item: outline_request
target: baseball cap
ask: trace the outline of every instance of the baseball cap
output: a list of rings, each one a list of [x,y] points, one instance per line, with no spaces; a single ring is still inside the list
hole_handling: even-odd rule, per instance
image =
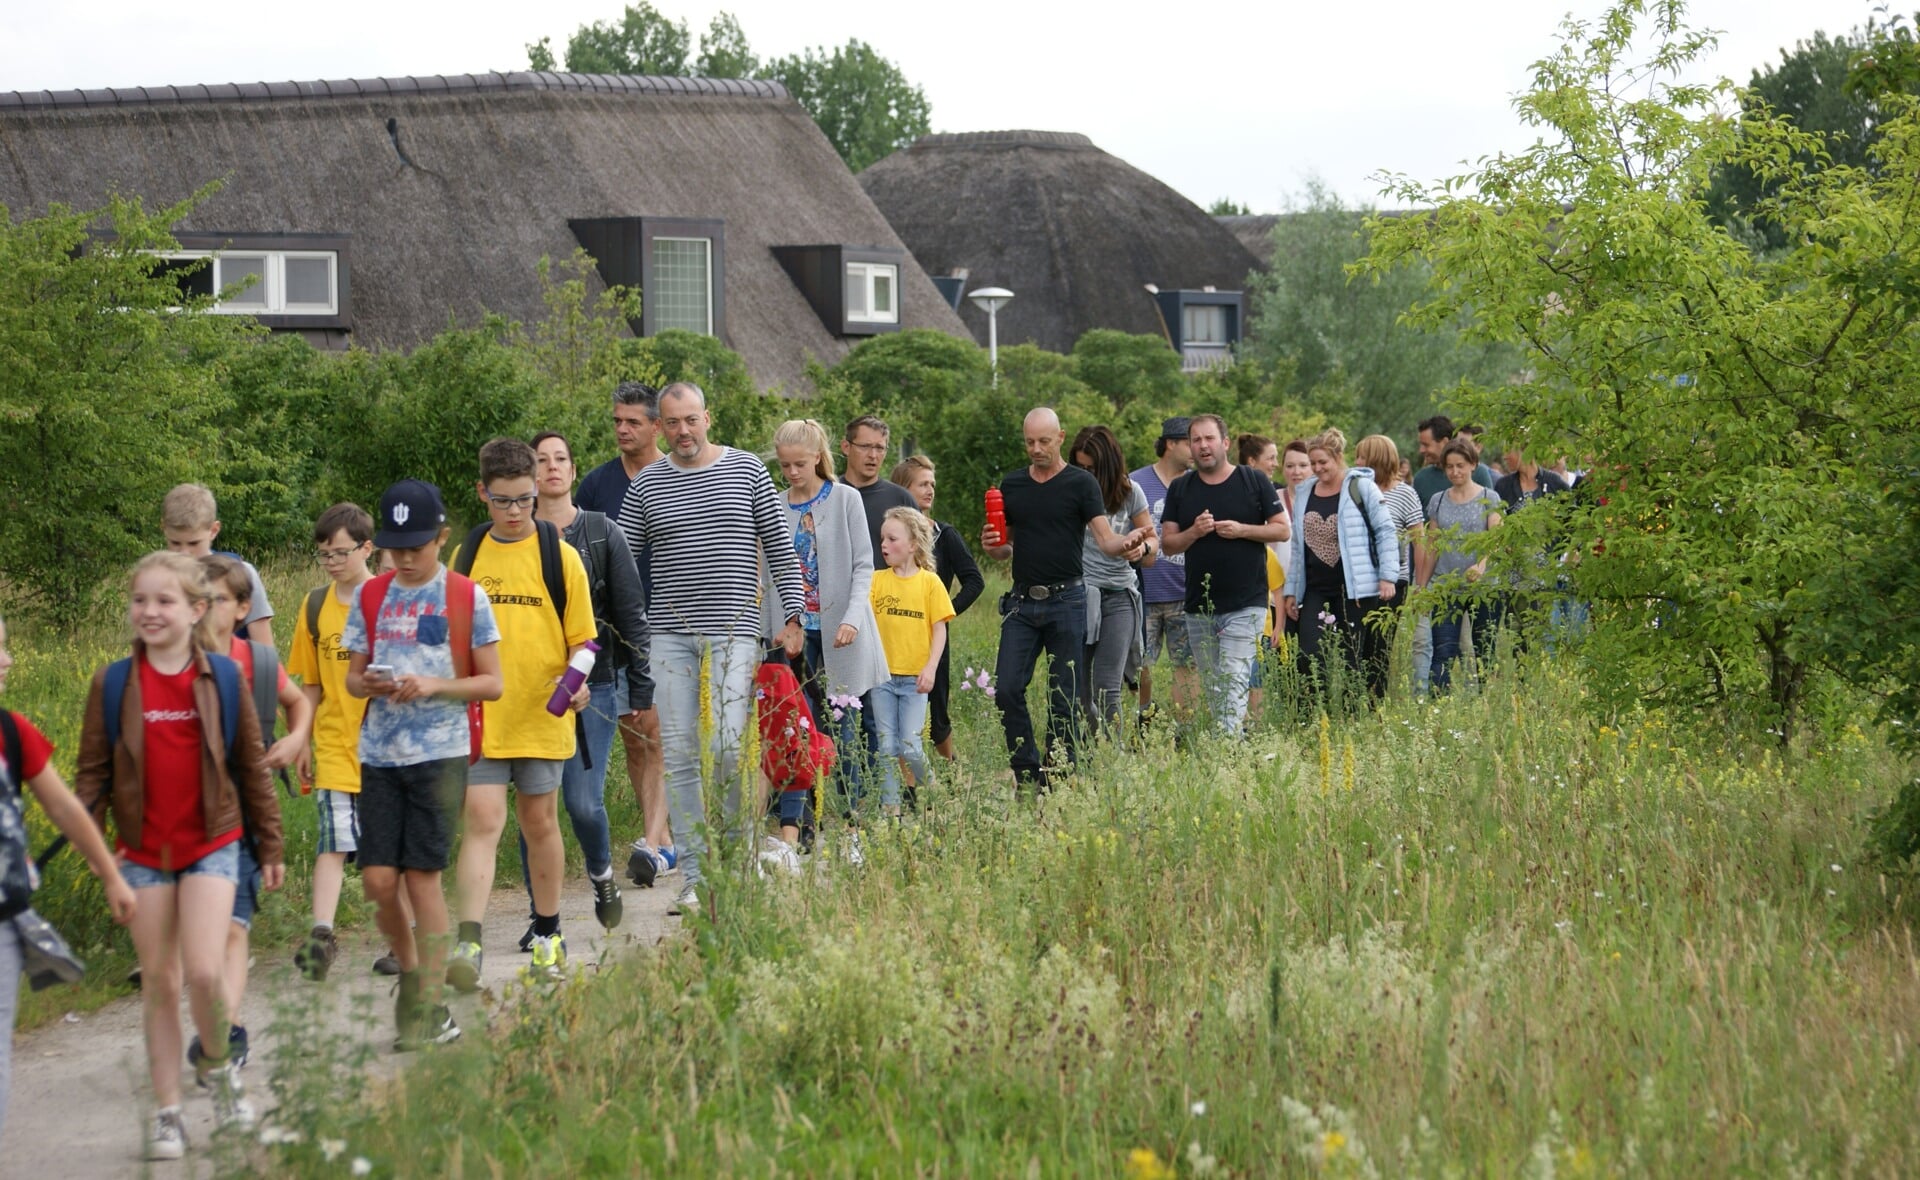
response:
[[[1190,428],[1190,418],[1185,416],[1176,416],[1163,419],[1161,439],[1166,440],[1185,440],[1189,438]]]
[[[411,549],[436,541],[446,520],[443,502],[438,487],[424,481],[409,479],[392,484],[381,497],[378,519],[378,528],[373,539],[376,546],[389,549]]]

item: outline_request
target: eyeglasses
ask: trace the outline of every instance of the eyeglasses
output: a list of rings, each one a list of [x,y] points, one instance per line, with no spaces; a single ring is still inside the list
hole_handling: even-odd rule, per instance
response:
[[[317,563],[324,565],[345,561],[362,547],[356,546],[351,548],[331,549],[319,549],[314,552],[314,558]]]
[[[512,497],[490,495],[486,498],[492,506],[503,509],[522,508],[530,508],[537,502],[537,494],[530,493],[524,495]]]

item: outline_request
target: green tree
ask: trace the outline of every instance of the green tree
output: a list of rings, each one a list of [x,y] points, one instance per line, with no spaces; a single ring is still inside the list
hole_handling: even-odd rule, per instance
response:
[[[1386,280],[1406,264],[1432,268],[1410,320],[1433,329],[1463,323],[1474,341],[1524,350],[1524,381],[1468,383],[1452,396],[1470,414],[1544,458],[1563,451],[1592,458],[1587,494],[1546,501],[1551,511],[1518,513],[1494,535],[1513,551],[1548,544],[1579,558],[1569,569],[1575,593],[1593,605],[1593,630],[1584,650],[1596,699],[1610,707],[1667,706],[1675,717],[1706,715],[1786,740],[1825,685],[1819,620],[1855,617],[1862,579],[1830,581],[1874,534],[1883,473],[1870,459],[1920,429],[1920,223],[1910,216],[1912,178],[1920,172],[1920,116],[1911,95],[1887,94],[1872,169],[1817,166],[1819,137],[1761,109],[1731,120],[1720,113],[1732,84],[1694,85],[1680,76],[1712,41],[1686,27],[1681,3],[1622,0],[1596,25],[1568,21],[1560,49],[1536,65],[1533,86],[1516,104],[1540,138],[1531,150],[1488,158],[1475,173],[1429,186],[1401,179],[1393,189],[1405,204],[1432,206],[1427,216],[1372,220],[1373,249],[1359,271]],[[1703,194],[1723,161],[1781,181],[1762,207],[1786,232],[1786,249],[1757,252],[1715,220]]]
[[[116,198],[106,209],[77,212],[57,206],[43,217],[17,221],[0,205],[0,452],[0,568],[16,601],[39,608],[59,625],[73,626],[94,607],[109,576],[158,545],[160,502],[170,485],[203,476],[217,458],[213,426],[230,401],[223,383],[223,360],[254,327],[244,318],[204,314],[212,300],[184,298],[176,274],[158,264],[153,252],[177,248],[168,231],[212,190],[149,216],[138,201]],[[88,231],[104,218],[112,235],[94,238]]]
[[[1248,206],[1234,201],[1230,198],[1223,197],[1216,200],[1208,207],[1207,211],[1210,216],[1246,216],[1251,214],[1251,210]]]
[[[914,142],[930,130],[930,106],[920,86],[910,83],[896,66],[859,39],[850,39],[844,47],[810,49],[769,62],[767,69],[809,113],[846,163],[855,172]]]
[[[1074,344],[1073,354],[1075,373],[1086,385],[1106,396],[1120,410],[1141,397],[1163,402],[1178,395],[1185,388],[1180,359],[1163,338],[1150,335],[1136,335],[1108,329],[1093,329],[1082,335]]]
[[[1791,119],[1795,125],[1818,139],[1803,151],[1801,163],[1814,166],[1838,165],[1873,168],[1871,149],[1883,107],[1877,92],[1851,84],[1855,64],[1874,39],[1876,27],[1871,25],[1834,39],[1821,32],[1781,53],[1780,62],[1755,71],[1740,100],[1745,116],[1763,110]],[[1762,200],[1778,191],[1778,182],[1750,165],[1730,162],[1715,174],[1711,198],[1716,211],[1725,217],[1750,220],[1771,249],[1785,245],[1785,228],[1761,212]]]
[[[761,77],[761,62],[751,49],[747,36],[732,13],[722,11],[713,18],[706,33],[702,35],[696,66],[697,75],[704,77],[746,79]]]
[[[581,26],[568,40],[564,58],[567,71],[579,73],[680,76],[687,75],[692,41],[686,21],[670,21],[646,0],[627,6],[618,22],[597,22]],[[531,69],[550,70],[556,68],[549,38],[527,46]]]
[[[1317,179],[1309,181],[1304,199],[1278,220],[1273,232],[1272,266],[1249,282],[1254,309],[1246,354],[1269,364],[1286,363],[1293,373],[1287,393],[1312,409],[1357,428],[1357,435],[1377,432],[1407,439],[1417,421],[1433,413],[1445,390],[1466,379],[1482,383],[1503,380],[1517,368],[1512,348],[1463,336],[1457,322],[1421,327],[1404,321],[1401,313],[1420,296],[1431,276],[1424,260],[1354,280],[1347,269],[1369,251],[1367,220],[1374,210],[1349,208]]]

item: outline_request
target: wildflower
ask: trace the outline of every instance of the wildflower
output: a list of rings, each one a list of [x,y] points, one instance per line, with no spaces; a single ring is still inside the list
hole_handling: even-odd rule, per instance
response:
[[[323,1138],[318,1141],[318,1146],[326,1163],[331,1163],[343,1153],[347,1146],[345,1140]]]
[[[1323,1134],[1320,1144],[1324,1160],[1331,1161],[1339,1156],[1346,1146],[1347,1140],[1345,1135],[1337,1130],[1329,1130]]]
[[[1328,627],[1334,625],[1337,620],[1335,614],[1323,609],[1317,615],[1318,622],[1324,627]]]
[[[1207,1111],[1207,1107],[1204,1100],[1197,1100],[1190,1105],[1190,1114],[1195,1117],[1204,1117]]]
[[[350,1170],[351,1174],[356,1177],[362,1177],[370,1175],[372,1171],[372,1162],[365,1157],[357,1156],[351,1161]]]
[[[1161,1161],[1153,1150],[1146,1148],[1135,1148],[1129,1154],[1124,1173],[1127,1180],[1173,1180],[1175,1173],[1172,1167]]]
[[[1830,864],[1830,870],[1835,873],[1839,873],[1842,871],[1842,867],[1839,863]]]
[[[996,693],[995,687],[987,686],[982,690],[985,696],[989,699],[995,699]]]
[[[979,673],[975,684],[980,688],[985,689],[990,689],[990,678],[989,673],[983,669]]]

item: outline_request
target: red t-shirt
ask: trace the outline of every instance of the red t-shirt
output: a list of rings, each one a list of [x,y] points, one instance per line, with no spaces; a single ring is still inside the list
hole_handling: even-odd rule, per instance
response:
[[[47,738],[29,721],[19,714],[9,711],[19,732],[21,751],[24,765],[20,767],[6,767],[7,776],[20,788],[45,769],[53,749]],[[0,749],[0,766],[5,764],[4,751]]]
[[[252,687],[254,673],[253,654],[249,641],[236,633],[232,640],[228,655],[239,666],[248,689]],[[289,679],[284,665],[276,665],[278,673],[276,691],[283,689],[288,685]],[[264,734],[272,718],[260,718]]]
[[[145,814],[139,847],[128,846],[125,833],[119,833],[119,845],[130,861],[161,871],[178,871],[241,837],[240,827],[209,842],[206,838],[206,821],[202,799],[203,736],[193,692],[198,667],[191,662],[177,674],[167,675],[154,670],[143,652],[137,659],[143,713]]]

